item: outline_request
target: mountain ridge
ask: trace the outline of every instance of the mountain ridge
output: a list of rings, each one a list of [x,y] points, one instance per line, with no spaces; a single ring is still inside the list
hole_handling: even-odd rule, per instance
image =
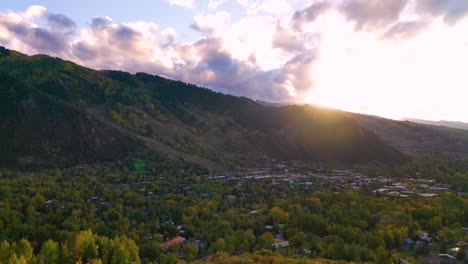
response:
[[[457,121],[448,121],[444,120],[434,121],[421,119],[413,118],[404,118],[401,120],[406,121],[408,121],[416,123],[429,125],[442,126],[460,129],[468,130],[468,123]]]
[[[80,66],[72,62],[43,55],[29,56],[2,48],[0,52],[0,73],[16,85],[7,88],[9,82],[0,82],[1,92],[17,97],[21,87],[30,87],[30,99],[19,98],[20,103],[15,105],[14,115],[3,109],[2,114],[9,116],[10,121],[0,121],[0,127],[10,129],[10,134],[0,135],[0,142],[9,148],[3,156],[11,155],[8,160],[18,160],[22,157],[33,157],[38,160],[49,159],[49,163],[55,163],[54,156],[63,157],[63,164],[121,159],[140,148],[147,148],[179,157],[215,170],[235,167],[241,163],[267,155],[283,160],[297,160],[318,162],[333,161],[352,163],[376,161],[386,163],[402,162],[406,159],[396,145],[382,137],[374,127],[352,113],[306,105],[270,106],[261,105],[248,98],[222,94],[205,88],[144,73],[133,74],[112,70],[97,71]],[[50,141],[51,147],[34,148],[45,139]],[[11,143],[9,139],[14,135],[24,137]],[[52,108],[40,100],[46,96]],[[35,135],[27,134],[28,130],[41,132]],[[63,130],[68,127],[76,129]]]

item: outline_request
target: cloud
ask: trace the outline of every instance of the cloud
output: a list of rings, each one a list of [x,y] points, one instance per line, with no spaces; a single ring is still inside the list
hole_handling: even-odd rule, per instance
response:
[[[258,6],[258,10],[261,11],[268,12],[274,14],[282,14],[287,13],[292,11],[292,7],[287,0],[265,0]]]
[[[50,53],[52,52],[58,55],[65,51],[70,40],[68,35],[61,32],[54,32],[53,26],[51,26],[52,30],[45,28],[41,28],[28,19],[43,18],[54,16],[53,14],[49,14],[45,8],[38,6],[33,6],[27,9],[26,13],[22,14],[11,13],[7,14],[0,14],[0,31],[2,34],[3,43],[12,47],[20,49],[23,51],[41,53]]]
[[[282,49],[288,53],[295,53],[313,49],[320,47],[320,34],[313,32],[300,32],[296,31],[294,27],[285,27],[278,23],[277,26],[272,43],[273,47]]]
[[[231,14],[225,11],[221,11],[214,14],[202,15],[198,15],[194,18],[194,22],[191,26],[191,28],[207,35],[211,35],[224,29],[231,20]]]
[[[172,28],[167,28],[161,32],[161,34],[166,40],[166,45],[170,45],[174,43],[177,34],[176,31]]]
[[[169,3],[172,5],[176,5],[188,8],[195,8],[196,6],[195,0],[169,0]]]
[[[53,31],[72,31],[75,29],[76,25],[74,21],[72,19],[65,15],[61,14],[49,14],[47,17],[48,22],[50,26]]]
[[[237,3],[243,7],[245,8],[249,6],[249,0],[237,0]]]
[[[332,6],[331,2],[323,1],[319,1],[321,2],[315,2],[309,6],[301,10],[295,12],[292,18],[291,22],[293,27],[296,31],[301,30],[302,30],[302,25],[311,22],[313,22],[318,16],[326,11],[332,7]]]
[[[153,23],[145,22],[124,23],[120,24],[113,23],[110,18],[93,18],[90,28],[82,29],[76,37],[75,41],[70,47],[71,54],[75,56],[83,63],[89,66],[99,68],[113,68],[129,70],[132,69],[125,64],[131,64],[133,68],[138,60],[144,64],[160,52],[164,45],[172,41],[175,36],[175,32],[170,29],[166,29],[162,35],[158,25]]]
[[[179,51],[186,58],[197,57],[199,60],[190,60],[189,64],[183,66],[183,71],[179,71],[182,75],[172,77],[192,80],[196,83],[214,88],[219,91],[237,95],[247,95],[254,98],[260,98],[277,101],[281,98],[290,98],[305,91],[310,88],[311,82],[311,78],[306,74],[308,69],[299,65],[302,63],[311,64],[314,56],[302,54],[289,61],[284,68],[264,71],[257,66],[236,59],[227,51],[223,49],[223,40],[219,38],[205,38],[189,46],[184,44]]]
[[[281,48],[287,51],[293,52],[296,51],[302,51],[304,48],[304,44],[306,44],[300,40],[294,33],[289,30],[282,28],[279,24],[272,43],[274,47]]]
[[[401,22],[394,25],[387,30],[382,36],[384,38],[389,38],[401,40],[413,38],[414,37],[419,33],[423,31],[425,27],[429,25],[429,21],[407,21],[405,22]]]
[[[417,0],[417,7],[420,11],[428,13],[434,16],[442,16],[445,22],[451,24],[455,23],[462,18],[468,13],[468,1],[464,0]]]
[[[42,6],[37,5],[33,5],[29,7],[28,7],[24,15],[25,15],[25,17],[29,19],[37,17],[45,17],[47,14],[48,13],[46,8]]]
[[[394,23],[394,22],[398,21],[400,14],[404,9],[408,1],[409,0],[347,0],[342,2],[340,9],[348,20],[355,22],[355,28],[358,30],[364,29],[371,30]]]
[[[216,9],[217,8],[222,4],[223,4],[224,1],[222,0],[209,0],[208,4],[208,8],[212,9]]]

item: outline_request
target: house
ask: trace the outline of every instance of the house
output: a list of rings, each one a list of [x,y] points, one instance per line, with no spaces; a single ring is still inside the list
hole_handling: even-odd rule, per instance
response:
[[[402,244],[404,248],[409,249],[413,248],[415,243],[414,242],[413,240],[409,238],[405,238],[403,241],[403,244]]]
[[[437,196],[437,194],[431,193],[423,193],[419,195],[426,198],[431,198]]]
[[[168,239],[164,242],[160,244],[163,247],[167,248],[173,245],[178,245],[186,241],[186,239],[180,236],[176,236]]]
[[[290,244],[289,241],[282,238],[275,238],[274,243],[272,243],[272,246],[276,249],[281,248],[285,248],[289,247]]]
[[[456,263],[456,259],[455,257],[448,254],[439,254],[439,257],[446,259],[454,260]]]
[[[185,232],[185,225],[179,225],[175,227],[179,230],[180,235],[181,234],[184,234]]]
[[[430,237],[428,232],[424,231],[425,232],[421,232],[423,233],[419,235],[420,240],[426,241],[427,242],[431,242],[432,240],[432,238]]]

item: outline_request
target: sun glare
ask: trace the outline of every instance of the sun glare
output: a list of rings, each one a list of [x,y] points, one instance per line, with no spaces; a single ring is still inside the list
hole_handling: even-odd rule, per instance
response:
[[[468,75],[463,73],[464,66],[468,60],[468,36],[462,32],[468,25],[468,20],[461,21],[454,27],[449,27],[440,19],[433,22],[429,28],[414,38],[396,40],[382,37],[383,30],[381,35],[364,31],[353,33],[353,24],[348,22],[338,13],[329,13],[318,21],[322,34],[322,40],[319,58],[310,72],[314,79],[314,87],[307,98],[308,102],[353,112],[370,113],[396,119],[411,116],[418,116],[429,119],[437,119],[468,120],[463,114],[468,112],[466,99],[467,97]],[[425,112],[431,113],[425,116]],[[440,114],[434,116],[434,112]]]

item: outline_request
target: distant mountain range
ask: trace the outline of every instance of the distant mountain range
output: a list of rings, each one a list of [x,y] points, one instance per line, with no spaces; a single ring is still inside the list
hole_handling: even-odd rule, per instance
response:
[[[278,102],[272,102],[261,100],[255,100],[255,102],[261,105],[267,106],[280,107],[290,105],[295,105],[294,103]]]
[[[280,106],[274,107],[258,103],[247,98],[226,95],[185,83],[143,73],[132,74],[118,71],[97,71],[83,67],[71,62],[43,55],[29,56],[0,47],[0,146],[0,162],[6,164],[25,162],[65,166],[81,163],[112,161],[119,160],[140,149],[146,148],[217,170],[233,167],[237,164],[268,155],[283,160],[324,161],[355,163],[378,161],[384,163],[402,162],[406,159],[404,152],[439,154],[444,153],[468,153],[468,131],[423,125],[349,113],[341,111],[306,105]]]
[[[439,126],[451,127],[454,128],[468,130],[468,123],[459,122],[455,121],[442,121],[444,120],[438,121],[434,121],[419,119],[409,118],[405,118],[402,120],[422,124],[432,125]]]

